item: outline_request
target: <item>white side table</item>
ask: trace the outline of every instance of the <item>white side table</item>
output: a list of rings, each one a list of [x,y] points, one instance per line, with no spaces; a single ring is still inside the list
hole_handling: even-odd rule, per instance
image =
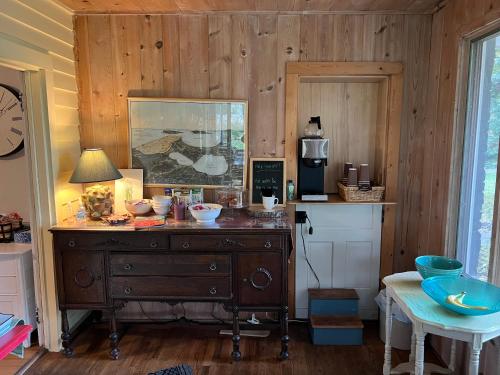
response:
[[[412,372],[413,366],[415,375],[424,375],[424,346],[425,336],[429,333],[470,343],[471,348],[469,362],[469,375],[477,375],[479,370],[479,361],[482,344],[487,341],[500,336],[500,313],[481,316],[466,316],[457,314],[444,308],[427,296],[420,286],[422,279],[418,272],[406,272],[388,276],[382,279],[387,288],[386,331],[386,338],[383,375],[398,374],[405,372]],[[394,300],[413,323],[412,349],[409,362],[392,369],[391,364],[391,339],[392,319],[391,309]],[[450,364],[447,369],[432,365],[425,365],[425,373],[433,372],[445,374],[454,372],[455,350],[455,342],[453,340]]]
[[[25,323],[36,327],[36,308],[33,271],[32,244],[8,243],[0,243],[0,312],[4,313],[13,314],[18,318],[23,319]],[[29,347],[31,344],[29,336],[23,343],[24,347]]]

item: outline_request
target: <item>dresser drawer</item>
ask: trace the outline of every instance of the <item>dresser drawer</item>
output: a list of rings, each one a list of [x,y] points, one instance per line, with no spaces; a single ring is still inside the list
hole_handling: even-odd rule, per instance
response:
[[[10,256],[5,256],[0,258],[0,276],[12,276],[17,274],[18,270],[18,265],[17,261]]]
[[[81,232],[79,233],[58,233],[55,237],[56,247],[60,249],[85,249],[102,250],[107,249],[114,250],[157,249],[168,249],[168,237],[165,233],[155,232],[137,232],[89,233]]]
[[[214,255],[206,254],[194,255],[172,254],[158,254],[152,253],[140,254],[114,253],[110,255],[111,273],[114,276],[218,276],[229,275],[231,263],[231,255]]]
[[[187,299],[191,298],[203,300],[208,299],[220,299],[231,298],[230,277],[168,277],[153,276],[149,277],[111,277],[111,286],[112,296],[116,298],[133,299],[142,297],[145,298],[154,298],[158,299],[167,298],[173,299],[178,298],[183,299]]]
[[[0,276],[0,295],[17,295],[18,293],[18,281],[16,276]]]
[[[225,250],[264,249],[266,250],[279,249],[283,248],[282,237],[278,235],[175,235],[171,237],[171,248],[177,250]]]

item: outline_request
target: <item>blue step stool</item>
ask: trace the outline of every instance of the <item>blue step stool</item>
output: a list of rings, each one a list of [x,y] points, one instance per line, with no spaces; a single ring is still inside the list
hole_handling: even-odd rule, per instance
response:
[[[312,315],[310,321],[310,332],[312,341],[314,345],[363,345],[363,324],[358,317],[352,317],[344,316],[340,317],[330,316],[316,316]]]
[[[308,289],[309,303],[309,308],[310,330],[311,338],[314,345],[362,345],[363,341],[363,324],[358,316],[358,305],[359,297],[354,289],[335,289]]]
[[[334,315],[337,316],[358,316],[358,305],[359,297],[354,289],[343,289],[335,288],[333,289],[308,289],[308,308],[309,318],[313,315],[322,316]]]

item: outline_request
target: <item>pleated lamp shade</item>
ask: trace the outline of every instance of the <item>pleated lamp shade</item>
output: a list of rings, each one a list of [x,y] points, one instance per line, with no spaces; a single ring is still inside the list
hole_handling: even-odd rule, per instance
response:
[[[84,149],[77,165],[69,181],[71,183],[87,183],[109,181],[119,179],[123,177],[107,156],[102,149],[98,148],[93,149]]]

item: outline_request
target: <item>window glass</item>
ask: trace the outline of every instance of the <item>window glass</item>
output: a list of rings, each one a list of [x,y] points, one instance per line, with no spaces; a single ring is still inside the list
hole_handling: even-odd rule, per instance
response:
[[[495,209],[495,198],[498,164],[500,126],[500,33],[472,42],[468,92],[467,117],[464,141],[464,157],[463,162],[457,249],[457,256],[464,263],[466,275],[484,280],[488,279]]]

